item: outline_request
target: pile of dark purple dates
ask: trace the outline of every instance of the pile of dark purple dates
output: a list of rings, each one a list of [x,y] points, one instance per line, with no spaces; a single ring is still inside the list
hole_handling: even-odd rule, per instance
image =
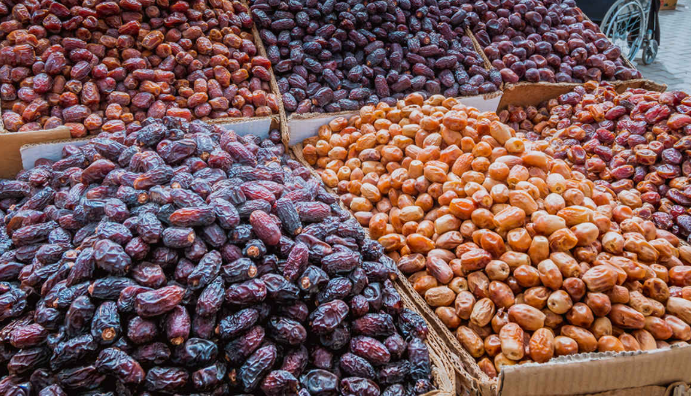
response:
[[[501,86],[502,78],[497,70],[486,70],[483,58],[474,50],[472,41],[464,32],[469,20],[465,11],[459,8],[461,1],[411,0],[379,0],[368,2],[357,0],[252,0],[251,12],[273,67],[286,111],[298,113],[356,110],[365,105],[385,102],[392,106],[407,94],[413,92],[444,95],[448,97],[469,96],[494,92]]]
[[[608,80],[628,80],[641,77],[640,72],[622,62],[620,49],[609,41],[596,24],[586,19],[574,0],[489,0],[472,2],[468,1],[461,8],[466,11],[474,34],[493,66],[500,70],[505,83],[516,83],[520,81],[535,82],[549,82],[580,83],[591,80],[599,81]]]
[[[82,146],[66,145],[60,161],[39,160],[33,169],[20,172],[15,180],[0,180],[0,206],[4,220],[0,269],[0,395],[223,395],[331,395],[404,396],[434,391],[425,320],[405,307],[393,284],[397,268],[379,244],[367,238],[364,231],[303,166],[285,155],[278,131],[271,131],[269,139],[238,135],[201,122],[165,117],[145,120],[138,132],[103,133]]]

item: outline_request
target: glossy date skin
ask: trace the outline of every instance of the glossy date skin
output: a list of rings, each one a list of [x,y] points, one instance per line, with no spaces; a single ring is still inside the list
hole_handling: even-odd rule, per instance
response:
[[[145,121],[143,128],[128,135],[103,133],[87,145],[65,147],[63,158],[21,173],[15,181],[0,181],[0,195],[15,203],[6,216],[11,244],[3,251],[2,258],[17,263],[18,271],[7,271],[7,281],[1,281],[0,361],[7,385],[18,388],[25,380],[49,394],[70,394],[91,391],[113,392],[123,387],[140,393],[181,394],[193,393],[295,395],[301,387],[322,395],[343,386],[369,394],[396,381],[414,393],[421,379],[430,382],[431,363],[419,357],[428,330],[420,316],[400,306],[400,297],[391,283],[396,270],[389,267],[376,271],[361,267],[365,256],[370,263],[388,262],[381,250],[301,165],[285,156],[277,130],[270,134],[275,140],[243,136],[202,123],[166,118]],[[325,216],[300,216],[300,202],[318,202],[326,208]],[[38,262],[27,258],[33,246],[48,243],[58,245],[42,251]],[[405,348],[404,337],[419,340],[418,349]],[[324,368],[334,369],[342,362],[344,372],[336,375]],[[31,198],[44,194],[51,192],[41,205]],[[45,217],[32,213],[35,208],[46,209]],[[396,364],[379,373],[382,364]],[[37,369],[45,378],[30,373]],[[418,371],[404,369],[423,365]]]

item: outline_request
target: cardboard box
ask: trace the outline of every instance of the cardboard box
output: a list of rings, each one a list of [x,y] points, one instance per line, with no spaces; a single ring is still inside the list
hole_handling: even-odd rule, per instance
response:
[[[672,395],[670,384],[680,382],[684,384],[691,384],[691,345],[673,347],[669,349],[637,352],[581,354],[557,358],[543,364],[523,364],[504,368],[497,379],[491,379],[480,369],[475,360],[461,345],[454,335],[442,322],[404,276],[400,275],[395,284],[416,304],[418,311],[423,313],[430,327],[439,335],[449,351],[448,357],[456,369],[458,385],[464,389],[463,393],[475,396],[547,396],[568,395],[615,396]],[[329,118],[309,118],[305,120],[294,119],[285,125],[286,132],[291,138],[292,151],[296,158],[316,174],[313,168],[307,164],[301,154],[302,140],[315,135],[320,126],[337,116]],[[503,106],[511,104],[536,104],[574,89],[572,85],[539,84],[532,87],[515,87],[511,92],[521,98],[525,97],[522,103],[508,103],[502,99]],[[648,87],[647,81],[639,81],[621,89],[631,87]],[[532,91],[530,96],[519,94],[527,89]]]
[[[53,159],[59,159],[61,148],[68,143],[71,137],[69,128],[62,126],[52,129],[27,132],[9,132],[5,130],[0,116],[0,178],[12,178],[22,169],[33,168],[33,161],[38,158],[30,147],[42,143],[56,142],[56,144],[44,146],[47,151],[43,157]],[[275,123],[275,128],[279,128],[281,121],[285,119],[285,114],[280,94],[273,70],[269,69],[271,79],[269,83],[272,93],[278,97],[279,113],[264,117],[240,118],[222,118],[210,120],[209,123],[222,125],[224,128],[233,126],[239,134],[256,133],[263,138],[268,136],[269,127]],[[255,24],[252,29],[253,38],[259,55],[266,57],[266,52]],[[23,153],[21,152],[22,146],[27,146]]]
[[[20,150],[23,145],[41,143],[70,138],[70,130],[66,127],[62,126],[54,129],[38,131],[24,132],[10,132],[0,133],[0,178],[13,178],[19,171],[23,169],[23,163]],[[29,165],[33,168],[33,162]]]
[[[289,146],[302,142],[305,138],[316,135],[316,132],[320,126],[325,124],[337,117],[342,116],[348,117],[357,114],[357,110],[353,111],[346,111],[335,113],[326,113],[286,114],[286,124],[289,128],[285,129]],[[485,94],[481,94],[467,97],[458,97],[466,104],[477,108],[481,111],[495,111],[502,95],[503,83],[497,91]],[[472,41],[474,50],[478,53],[483,60],[486,71],[492,68],[490,63],[482,51],[481,47],[470,30],[466,28],[466,34]]]
[[[18,154],[11,159],[0,159],[0,177],[11,178],[21,169],[31,169],[37,159],[45,158],[56,161],[62,158],[62,148],[67,145],[82,145],[88,142],[91,137],[80,139],[70,139],[69,130],[66,135],[56,140],[46,141],[34,136],[37,132],[22,133],[16,140],[15,147]],[[232,130],[241,135],[254,134],[262,138],[267,138],[271,129],[280,129],[281,124],[279,115],[268,117],[261,117],[245,119],[222,119],[209,121],[209,124],[214,124],[226,130]],[[20,133],[0,134],[0,156],[2,154],[4,136],[20,135]],[[2,175],[8,168],[12,169],[12,174],[7,177]]]
[[[661,0],[661,5],[660,10],[675,10],[677,5],[677,0]]]

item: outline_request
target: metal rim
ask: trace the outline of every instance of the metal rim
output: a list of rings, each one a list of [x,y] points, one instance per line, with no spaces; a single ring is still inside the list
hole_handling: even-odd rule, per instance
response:
[[[630,61],[634,59],[641,46],[645,32],[644,27],[646,23],[646,17],[642,6],[640,2],[636,0],[618,0],[608,11],[603,20],[601,25],[601,29],[606,36],[616,45],[621,49],[622,55]]]

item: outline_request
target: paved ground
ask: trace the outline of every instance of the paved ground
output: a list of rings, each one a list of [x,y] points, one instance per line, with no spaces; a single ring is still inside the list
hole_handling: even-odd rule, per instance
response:
[[[636,59],[637,67],[645,78],[668,85],[668,90],[682,90],[691,93],[691,0],[679,0],[676,10],[662,10],[659,15],[661,30],[661,42],[656,60],[650,65],[644,65],[640,60],[640,56]]]

